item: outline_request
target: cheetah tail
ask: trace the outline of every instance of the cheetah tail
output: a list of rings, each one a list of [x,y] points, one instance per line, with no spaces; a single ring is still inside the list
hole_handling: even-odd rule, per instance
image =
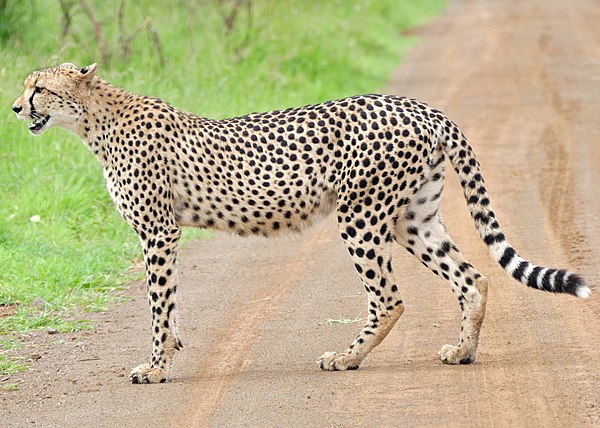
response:
[[[469,210],[481,237],[488,246],[490,254],[510,276],[530,287],[554,293],[568,293],[581,298],[587,298],[591,292],[582,277],[567,270],[548,268],[535,265],[519,256],[515,250],[506,239],[491,208],[489,196],[485,187],[479,164],[472,149],[468,143],[465,137],[453,123],[447,121],[440,131],[440,137],[438,141],[444,145],[445,151],[450,159],[453,168],[459,176]]]

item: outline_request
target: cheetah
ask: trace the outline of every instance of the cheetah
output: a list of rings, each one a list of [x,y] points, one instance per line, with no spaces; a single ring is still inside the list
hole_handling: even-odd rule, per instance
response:
[[[540,267],[520,257],[504,236],[491,204],[475,153],[458,127],[440,111],[414,99],[391,95],[362,95],[308,106],[220,120],[211,120],[178,110],[160,99],[136,95],[107,83],[96,75],[97,64],[81,68],[68,63],[34,72],[25,79],[23,92],[11,107],[19,119],[30,122],[29,131],[37,136],[55,125],[78,134],[102,165],[108,190],[120,213],[139,236],[144,254],[148,299],[152,317],[152,351],[150,361],[131,370],[131,383],[166,382],[174,352],[182,347],[176,325],[177,251],[182,227],[188,226],[228,231],[241,235],[275,236],[304,229],[316,220],[335,210],[339,231],[368,295],[368,318],[360,333],[345,352],[326,352],[317,362],[322,370],[356,370],[368,353],[384,339],[405,310],[393,273],[391,249],[395,241],[404,247],[435,274],[446,280],[459,303],[462,313],[459,343],[442,347],[438,354],[445,364],[467,364],[475,361],[481,327],[485,315],[488,281],[465,259],[449,236],[440,214],[446,157],[458,175],[469,212],[492,257],[512,278],[535,289],[587,298],[591,291],[581,277],[565,270]]]

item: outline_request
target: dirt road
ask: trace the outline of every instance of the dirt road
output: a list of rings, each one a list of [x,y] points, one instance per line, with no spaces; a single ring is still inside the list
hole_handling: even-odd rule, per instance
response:
[[[359,330],[362,322],[329,325],[326,320],[354,320],[365,317],[366,299],[331,217],[301,236],[272,241],[221,236],[187,246],[181,257],[181,324],[185,348],[176,357],[172,381],[164,385],[132,386],[125,380],[130,368],[147,357],[149,323],[143,286],[133,286],[131,301],[99,316],[95,332],[52,336],[39,332],[26,339],[24,353],[33,357],[33,371],[13,377],[22,382],[18,391],[0,393],[0,426],[9,426],[358,426],[600,426],[600,301],[599,297],[600,221],[600,7],[596,0],[455,0],[444,15],[418,32],[421,42],[394,77],[386,91],[419,98],[444,110],[466,132],[480,159],[495,209],[511,242],[527,258],[547,265],[569,267],[586,276],[595,292],[587,301],[533,291],[509,279],[490,259],[473,226],[453,172],[449,171],[443,210],[449,229],[464,254],[490,279],[491,285],[478,362],[470,366],[445,366],[435,356],[440,346],[458,339],[459,307],[446,285],[398,247],[395,264],[407,310],[387,339],[369,355],[359,371],[322,373],[314,362],[324,351],[344,349]]]

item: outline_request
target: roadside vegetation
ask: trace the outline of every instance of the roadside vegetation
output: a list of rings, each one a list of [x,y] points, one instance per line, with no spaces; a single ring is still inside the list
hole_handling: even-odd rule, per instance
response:
[[[99,164],[78,139],[56,128],[36,139],[28,133],[27,125],[16,120],[9,107],[20,93],[23,79],[33,70],[67,62],[83,65],[99,62],[98,74],[112,83],[137,93],[159,96],[178,107],[208,117],[219,118],[310,103],[361,93],[378,91],[416,39],[403,33],[442,11],[446,0],[309,0],[179,0],[175,1],[125,0],[110,2],[99,0],[0,0],[0,132],[0,377],[27,367],[12,356],[18,346],[17,334],[33,330],[74,331],[88,326],[82,311],[102,311],[119,298],[118,290],[135,277],[128,268],[141,256],[137,238],[115,210],[106,191]]]

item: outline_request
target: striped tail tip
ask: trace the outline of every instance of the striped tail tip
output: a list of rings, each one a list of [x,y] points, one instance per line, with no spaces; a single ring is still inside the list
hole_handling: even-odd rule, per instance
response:
[[[504,241],[504,246],[490,246],[491,252],[501,266],[510,276],[532,288],[555,293],[566,293],[584,299],[590,296],[591,291],[582,277],[576,274],[563,269],[548,268],[531,264],[530,262],[520,257],[510,245]]]
[[[585,281],[582,277],[577,274],[561,270],[557,272],[564,272],[564,276],[561,275],[561,280],[558,280],[559,274],[556,278],[555,287],[560,288],[560,291],[571,294],[579,298],[585,299],[589,297],[591,293],[591,289],[587,285]]]
[[[528,280],[527,285],[550,292],[565,293],[584,299],[590,296],[591,292],[584,279],[580,276],[562,269],[558,269],[535,267],[532,273]]]

